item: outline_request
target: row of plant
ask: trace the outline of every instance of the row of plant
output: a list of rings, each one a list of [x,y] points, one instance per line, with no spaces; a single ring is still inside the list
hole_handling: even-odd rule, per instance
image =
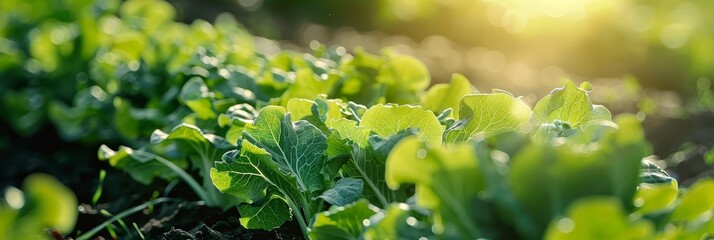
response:
[[[455,74],[450,83],[431,86],[429,72],[419,60],[387,50],[376,56],[356,49],[353,54],[318,48],[312,55],[285,51],[268,57],[255,51],[250,36],[225,15],[213,25],[198,20],[189,26],[171,21],[171,10],[165,2],[136,0],[123,3],[115,16],[107,5],[86,5],[87,20],[43,21],[28,32],[30,55],[17,54],[20,63],[3,72],[9,80],[3,87],[6,110],[15,111],[18,106],[39,107],[8,115],[19,130],[45,115],[70,139],[89,141],[123,139],[128,146],[99,148],[99,158],[124,171],[137,181],[148,185],[156,179],[181,179],[206,205],[224,209],[237,206],[242,226],[251,229],[274,229],[294,219],[308,239],[461,239],[465,238],[594,239],[623,237],[643,239],[698,238],[714,234],[711,213],[714,208],[714,181],[705,179],[685,190],[656,165],[643,160],[651,151],[636,117],[625,115],[613,119],[607,109],[589,101],[590,84],[566,84],[543,98],[532,108],[506,91],[479,93],[464,76]],[[34,217],[20,217],[30,205],[14,204],[6,194],[2,210],[6,237],[25,221],[38,222]],[[71,104],[59,89],[68,85],[77,92]],[[68,228],[42,221],[41,227],[54,226],[66,233]],[[82,56],[79,67],[71,68],[72,59]],[[96,19],[99,26],[83,26],[88,19]],[[56,39],[69,36],[66,48]],[[11,94],[40,94],[38,99]],[[142,208],[133,208],[117,215],[125,216]],[[97,232],[93,230],[78,237],[83,240]],[[29,101],[26,105],[7,102],[16,100]],[[75,76],[63,83],[59,76]],[[98,228],[113,224],[115,217]]]

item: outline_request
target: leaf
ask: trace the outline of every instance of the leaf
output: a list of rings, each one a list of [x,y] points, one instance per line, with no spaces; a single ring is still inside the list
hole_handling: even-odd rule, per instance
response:
[[[49,237],[42,238],[47,228],[52,228],[63,234],[68,234],[73,230],[78,216],[77,209],[77,199],[72,191],[63,185],[53,177],[45,174],[36,173],[29,176],[24,180],[22,191],[13,187],[8,187],[4,189],[2,197],[0,201],[0,238],[7,239],[25,239],[31,236],[30,238],[44,239]]]
[[[178,140],[188,142],[188,143],[201,145],[208,144],[217,149],[228,149],[233,146],[223,138],[212,134],[204,134],[201,129],[193,125],[182,123],[172,129],[170,133],[166,133],[158,129],[153,132],[151,136],[151,144],[156,145],[164,143],[173,140]]]
[[[641,221],[631,222],[619,203],[619,199],[604,197],[588,197],[571,204],[564,218],[557,219],[552,222],[548,228],[544,239],[550,240],[581,239],[585,240],[594,239],[653,239],[652,235],[654,228],[649,222]]]
[[[485,189],[485,178],[479,169],[479,165],[472,145],[464,144],[451,147],[436,146],[432,147],[415,137],[409,137],[398,143],[389,156],[386,167],[386,180],[390,188],[396,189],[402,184],[412,183],[416,185],[416,197],[418,205],[428,209],[432,212],[435,226],[434,232],[438,234],[447,234],[445,229],[451,229],[463,239],[473,238],[481,236],[481,231],[474,221],[476,217],[472,208],[472,202],[477,199],[478,194]]]
[[[410,56],[401,55],[391,57],[381,66],[377,80],[387,85],[387,91],[385,95],[387,102],[399,104],[410,104],[419,102],[419,96],[425,88],[429,85],[430,79],[428,70],[424,64],[415,58]]]
[[[342,178],[338,180],[332,188],[325,191],[319,197],[334,206],[343,206],[354,202],[360,198],[362,194],[363,186],[363,182],[361,179],[347,178]]]
[[[439,122],[435,115],[430,111],[424,110],[419,107],[404,105],[383,105],[379,104],[372,107],[365,112],[361,119],[360,126],[364,127],[383,137],[388,137],[400,131],[410,128],[417,129],[419,133],[419,140],[440,141],[444,128]]]
[[[196,113],[199,118],[203,119],[207,119],[216,118],[217,114],[214,112],[212,104],[213,94],[209,91],[208,87],[203,80],[199,77],[195,77],[188,80],[184,85],[179,95],[179,99],[194,112]]]
[[[633,200],[639,181],[639,176],[642,159],[651,153],[650,145],[645,141],[643,131],[637,119],[630,115],[622,115],[615,120],[619,128],[603,128],[601,135],[595,142],[570,141],[579,138],[580,133],[591,137],[589,132],[578,130],[572,137],[561,139],[555,144],[551,141],[534,141],[523,148],[510,160],[510,168],[508,180],[515,197],[519,201],[538,229],[543,229],[554,215],[563,214],[565,207],[579,198],[592,195],[602,195],[615,197],[621,201],[621,205],[628,211],[634,209]]]
[[[290,217],[290,209],[283,206],[288,201],[294,201],[301,198],[295,177],[281,171],[278,165],[267,151],[245,140],[239,144],[240,149],[227,152],[221,159],[225,160],[215,162],[215,167],[211,169],[210,176],[214,185],[220,192],[234,196],[252,205],[242,205],[238,207],[242,217],[241,222],[245,228],[254,228],[271,229],[281,225]],[[273,191],[280,196],[268,195]],[[291,211],[299,211],[297,208]]]
[[[107,145],[102,145],[98,152],[98,158],[104,161],[108,161],[112,167],[123,170],[127,173],[135,180],[145,185],[148,185],[152,183],[154,178],[157,177],[168,180],[176,177],[176,173],[166,166],[153,160],[155,156],[154,154],[141,150],[135,150],[121,145],[117,151],[112,150]],[[173,159],[172,157],[171,161],[178,166],[184,169],[188,167],[188,162],[184,159]]]
[[[231,144],[235,144],[241,136],[244,126],[249,123],[253,123],[254,120],[258,113],[251,105],[247,104],[238,104],[233,106],[232,106],[223,114],[219,115],[218,120],[218,126],[223,128],[227,126],[229,127],[225,135],[225,140]]]
[[[518,131],[523,125],[528,123],[528,120],[531,114],[531,110],[520,98],[515,98],[508,93],[496,92],[491,94],[476,94],[464,96],[461,102],[461,106],[458,115],[458,120],[445,131],[444,136],[444,141],[449,143],[465,141],[479,134],[483,134],[489,136],[504,131]]]
[[[131,103],[121,98],[117,97],[112,101],[115,109],[114,120],[114,125],[118,132],[128,139],[134,139],[138,138],[139,134],[139,121],[131,115],[131,110],[132,108]]]
[[[385,210],[372,216],[369,220],[370,224],[365,230],[363,235],[363,239],[438,239],[431,230],[431,223],[419,218],[425,218],[417,213],[406,204],[402,203],[393,203]]]
[[[251,204],[239,205],[238,208],[241,216],[240,221],[241,225],[248,229],[258,229],[271,230],[279,227],[292,218],[290,209],[285,200],[280,197],[275,195],[272,195],[260,203],[256,204]]]
[[[416,135],[416,131],[412,129],[405,129],[387,138],[383,138],[377,135],[370,136],[366,147],[362,148],[355,144],[352,145],[352,151],[349,159],[342,168],[349,176],[362,179],[367,187],[363,192],[363,197],[374,203],[378,203],[381,207],[386,207],[390,202],[407,200],[407,189],[394,190],[390,190],[385,179],[385,166],[387,157],[398,142],[409,136]]]
[[[287,111],[290,112],[292,121],[305,120],[318,127],[323,128],[330,128],[333,120],[340,119],[344,117],[343,113],[341,112],[342,104],[341,100],[335,99],[325,99],[320,96],[313,101],[305,99],[297,99],[299,98],[290,99],[287,104]]]
[[[341,207],[332,207],[328,211],[317,214],[311,230],[310,229],[309,235],[311,239],[327,239],[331,240],[334,239],[357,240],[363,231],[364,226],[363,223],[365,221],[371,216],[377,212],[366,200],[361,200],[351,204]]]
[[[371,132],[367,128],[359,126],[357,122],[350,120],[342,118],[343,119],[335,119],[331,121],[331,125],[332,135],[336,135],[339,139],[343,140],[347,140],[351,141],[355,143],[360,147],[366,147],[368,143],[369,133]]]
[[[643,160],[641,164],[642,166],[642,171],[640,174],[640,181],[644,183],[656,184],[665,183],[671,183],[677,181],[673,178],[665,171],[655,164],[647,160]],[[676,182],[675,187],[676,189]]]
[[[328,77],[325,79],[314,74],[311,70],[307,68],[298,70],[297,69],[295,81],[285,92],[281,97],[281,105],[286,107],[289,101],[296,98],[309,99],[314,99],[321,94],[329,94],[332,90],[333,86],[338,78],[336,77]]]
[[[33,174],[26,178],[23,184],[23,189],[26,197],[25,204],[35,217],[35,221],[44,226],[51,226],[64,233],[69,233],[74,227],[77,217],[77,200],[72,191],[64,186],[52,176],[43,174]]]
[[[262,109],[253,124],[247,124],[243,133],[243,138],[248,141],[268,151],[281,170],[294,175],[301,191],[306,191],[310,193],[316,192],[324,188],[321,171],[325,163],[324,153],[327,147],[325,135],[317,128],[306,121],[298,121],[294,123],[291,120],[290,114],[286,114],[284,108],[276,106],[269,106]]]
[[[675,181],[656,183],[641,183],[638,187],[634,200],[634,205],[638,208],[636,213],[643,214],[648,214],[663,211],[669,209],[677,199],[678,193],[678,185],[676,179]]]
[[[567,80],[564,87],[553,90],[549,95],[542,98],[536,105],[533,111],[533,119],[536,126],[546,123],[551,123],[555,120],[559,120],[567,122],[575,128],[579,128],[583,124],[592,120],[611,120],[611,114],[606,108],[600,105],[593,105],[588,96],[590,83],[585,82],[581,84],[581,88],[576,87],[572,81]]]
[[[686,221],[692,220],[707,212],[714,210],[714,179],[704,179],[699,181],[690,187],[687,191],[682,194],[681,199],[679,203],[672,213],[670,220],[671,222]]]
[[[459,113],[459,103],[462,99],[462,97],[468,94],[474,93],[473,87],[469,81],[462,74],[454,74],[451,78],[451,82],[448,84],[441,83],[431,86],[427,92],[422,95],[420,101],[423,108],[436,113],[442,112],[450,107],[455,113]]]

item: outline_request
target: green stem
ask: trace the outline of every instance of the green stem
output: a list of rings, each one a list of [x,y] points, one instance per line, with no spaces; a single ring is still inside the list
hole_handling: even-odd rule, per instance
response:
[[[178,199],[166,198],[157,198],[159,199],[152,200],[145,203],[123,211],[115,215],[101,224],[97,226],[76,238],[78,240],[84,240],[88,239],[92,237],[103,229],[110,224],[120,219],[145,209],[150,205],[157,204],[170,201],[178,201]],[[203,204],[200,202],[194,202],[194,204]]]
[[[199,159],[201,166],[200,170],[202,179],[202,185],[207,197],[205,200],[209,206],[218,206],[219,198],[216,193],[218,191],[211,191],[214,187],[210,178],[211,158],[205,153],[208,153],[210,147],[205,144],[202,147],[196,144],[190,144],[198,154],[200,159]],[[214,154],[210,155],[213,156]]]
[[[165,165],[175,172],[176,172],[179,177],[190,186],[192,190],[197,194],[199,198],[207,202],[211,201],[207,193],[200,184],[193,179],[189,174],[179,167],[172,162],[166,159],[159,156],[155,156],[155,160],[156,160]]]
[[[303,234],[305,239],[309,239],[308,234],[308,229],[306,221],[303,214],[298,207],[290,197],[286,197],[286,201],[291,209],[292,209],[293,214],[295,215]]]
[[[350,160],[355,166],[355,167],[359,172],[363,179],[369,186],[371,188],[382,205],[382,208],[387,208],[387,207],[389,203],[386,199],[381,193],[379,189],[377,187],[371,180],[371,179],[367,177],[366,173],[358,166],[354,159]]]

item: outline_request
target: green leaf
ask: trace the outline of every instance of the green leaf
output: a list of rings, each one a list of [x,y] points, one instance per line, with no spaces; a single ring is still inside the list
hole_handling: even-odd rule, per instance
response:
[[[341,207],[333,207],[328,211],[317,214],[309,235],[311,239],[334,239],[357,240],[362,233],[364,227],[363,222],[377,212],[374,207],[370,205],[368,201],[364,200],[361,200],[351,204]]]
[[[640,181],[644,183],[658,184],[661,183],[671,183],[677,181],[673,178],[665,171],[655,164],[647,160],[643,160],[641,164],[642,164],[642,171],[640,174]],[[675,190],[676,188],[676,182],[675,184]]]
[[[690,187],[687,191],[682,194],[681,199],[671,216],[670,221],[674,222],[681,221],[689,221],[698,217],[707,212],[714,210],[714,179],[705,179],[700,181],[699,181]]]
[[[585,82],[581,85],[581,88],[576,87],[572,81],[568,80],[563,88],[558,88],[552,91],[549,95],[542,98],[536,105],[533,111],[533,119],[536,126],[546,123],[553,123],[554,120],[559,120],[567,122],[575,128],[579,128],[583,124],[592,120],[611,120],[611,114],[606,108],[600,105],[593,105],[588,96],[589,88],[589,83]]]
[[[17,131],[23,135],[28,136],[39,130],[42,125],[45,115],[44,107],[46,105],[44,97],[40,94],[29,90],[22,92],[8,91],[4,92],[2,97],[4,108],[7,112],[7,120],[13,127]]]
[[[592,240],[601,239],[653,239],[652,235],[654,228],[649,222],[643,221],[631,222],[627,217],[626,213],[622,208],[618,199],[605,197],[590,197],[577,201],[570,206],[564,218],[560,218],[553,221],[548,228],[545,238],[549,240],[572,239]]]
[[[57,180],[53,177],[49,175],[36,173],[29,176],[24,180],[22,191],[13,187],[4,188],[4,193],[0,199],[0,238],[5,239],[24,239],[28,238],[49,239],[45,234],[46,228],[52,228],[64,234],[69,234],[73,229],[75,225],[77,217],[77,200],[73,192],[64,186]]]
[[[616,119],[619,128],[603,128],[599,138],[593,142],[570,141],[579,138],[582,133],[589,137],[593,134],[586,131],[578,131],[571,137],[558,139],[558,141],[534,141],[520,150],[511,160],[508,181],[514,194],[538,229],[543,229],[554,215],[562,214],[568,205],[579,198],[592,195],[603,195],[616,197],[627,210],[632,210],[634,206],[632,201],[639,183],[641,160],[646,156],[650,154],[651,148],[644,138],[644,134],[639,122],[633,115],[623,115]]]
[[[293,201],[301,198],[295,177],[280,170],[280,167],[266,150],[244,140],[239,145],[239,150],[229,151],[221,158],[225,161],[215,161],[215,167],[211,169],[210,176],[215,187],[222,192],[236,197],[252,205],[239,205],[239,210],[244,218],[240,219],[244,227],[249,228],[254,227],[266,229],[275,228],[290,218],[290,209],[283,206],[288,201]],[[280,196],[269,195],[270,192],[274,192]],[[299,211],[297,208],[291,211]]]
[[[272,194],[271,196],[259,203],[239,205],[238,209],[241,215],[240,219],[241,225],[248,229],[258,229],[271,230],[279,227],[292,217],[290,209],[285,200],[280,197]]]
[[[264,164],[269,165],[265,168],[271,168],[274,164],[271,157],[265,150],[245,142],[240,145],[240,150],[233,150],[228,152],[223,155],[223,162],[219,161],[215,162],[215,166],[211,170],[210,175],[213,183],[216,188],[223,193],[229,194],[239,198],[244,202],[251,203],[258,201],[266,197],[267,190],[270,185],[269,179],[261,173],[258,167]]]
[[[284,108],[276,106],[269,106],[262,109],[253,124],[247,124],[243,133],[243,138],[248,141],[268,151],[280,168],[282,170],[295,176],[301,191],[306,191],[310,193],[316,192],[324,188],[323,180],[324,178],[321,173],[325,159],[324,154],[327,147],[325,135],[317,128],[306,121],[298,121],[294,123],[291,120],[290,114],[286,114]]]
[[[703,157],[707,165],[712,166],[714,166],[714,148],[712,148],[709,150],[704,154],[703,153]]]
[[[451,82],[448,84],[441,83],[431,86],[427,92],[421,96],[421,105],[426,109],[436,113],[442,112],[450,107],[455,113],[459,113],[459,102],[462,101],[462,97],[468,94],[475,93],[471,84],[462,74],[454,74],[451,78]]]
[[[342,106],[341,100],[335,99],[323,99],[324,96],[320,96],[314,100],[316,101],[294,98],[289,100],[287,104],[287,111],[290,112],[292,121],[305,120],[316,126],[323,128],[327,128],[332,127],[332,120],[342,119],[345,115],[341,112]]]
[[[139,134],[139,121],[131,115],[131,111],[132,107],[130,102],[118,97],[114,99],[113,104],[115,109],[114,118],[114,125],[118,132],[128,139],[134,139],[138,138]]]
[[[281,97],[281,105],[286,107],[289,101],[296,98],[309,99],[314,99],[321,94],[329,94],[332,90],[334,83],[338,78],[333,76],[325,79],[316,75],[309,69],[301,69],[296,72],[296,77],[295,81],[285,92]]]
[[[379,203],[380,206],[385,207],[391,202],[407,200],[407,189],[402,189],[394,191],[390,190],[385,179],[385,169],[386,159],[396,144],[408,136],[417,135],[414,129],[405,129],[387,138],[383,138],[377,135],[370,136],[366,148],[359,147],[356,143],[352,145],[352,151],[348,160],[342,168],[349,176],[362,179],[367,187],[363,193],[363,197],[374,203]]]
[[[152,161],[156,155],[142,150],[135,150],[121,145],[117,151],[112,150],[107,145],[102,145],[98,152],[98,158],[104,161],[108,161],[112,167],[123,170],[127,173],[135,180],[145,185],[152,183],[154,178],[157,177],[168,180],[176,177],[176,173],[165,165],[155,161]],[[180,159],[172,159],[172,162],[178,166],[184,169],[188,167],[188,161],[178,158]]]
[[[473,202],[485,188],[484,176],[479,169],[479,162],[471,145],[465,144],[448,147],[438,146],[430,147],[427,143],[421,142],[415,137],[410,137],[399,142],[388,157],[386,169],[386,180],[391,189],[397,189],[401,184],[412,183],[416,184],[416,194],[417,204],[430,210],[434,215],[435,233],[440,234],[446,234],[447,229],[453,231],[463,239],[479,237],[482,231],[475,222],[476,217],[473,210]]]
[[[415,58],[410,56],[401,55],[390,57],[381,67],[377,78],[378,82],[384,83],[387,87],[387,91],[385,95],[387,102],[399,104],[410,104],[419,102],[419,96],[430,83],[430,78],[428,70],[424,64]]]
[[[647,214],[668,210],[676,200],[678,195],[678,185],[676,180],[668,182],[663,182],[655,184],[651,183],[641,183],[638,187],[634,200],[634,205],[638,208],[636,213]]]
[[[424,110],[420,107],[405,105],[375,105],[366,111],[361,119],[360,126],[364,127],[383,137],[387,137],[409,128],[418,129],[420,139],[424,141],[440,141],[444,128],[439,122],[435,115],[430,111]]]
[[[199,118],[203,119],[207,119],[216,118],[217,116],[213,109],[212,102],[214,95],[209,91],[208,87],[203,80],[199,77],[195,77],[188,80],[184,85],[179,95],[179,99],[195,113],[196,113]]]
[[[483,134],[489,136],[504,131],[516,131],[520,130],[522,125],[527,124],[532,111],[520,98],[514,98],[511,94],[500,92],[496,92],[491,94],[477,94],[464,96],[461,102],[461,107],[457,117],[459,120],[449,127],[444,134],[444,141],[450,143],[465,141],[479,134]]]
[[[363,182],[361,179],[347,178],[342,178],[338,180],[332,188],[325,191],[319,197],[334,206],[343,206],[354,202],[360,198],[362,194],[363,186]]]
[[[358,146],[363,148],[367,146],[370,130],[364,127],[357,126],[358,123],[354,121],[342,118],[343,119],[336,119],[331,121],[331,125],[332,135],[336,136],[342,140],[348,140],[357,144]]]
[[[155,145],[161,144],[168,141],[175,140],[184,141],[195,145],[202,146],[207,144],[217,149],[228,149],[233,146],[223,138],[213,134],[203,133],[201,129],[193,125],[182,123],[172,129],[169,134],[157,129],[153,132],[150,139],[152,144]]]
[[[370,224],[365,230],[363,235],[364,239],[438,239],[431,230],[431,224],[419,218],[424,218],[414,210],[409,207],[409,205],[401,203],[393,203],[384,211],[373,215],[369,220]]]
[[[23,184],[23,188],[25,195],[25,205],[29,211],[31,211],[37,222],[44,226],[53,227],[59,231],[65,233],[69,233],[74,227],[77,216],[77,200],[72,191],[64,186],[52,176],[43,174],[33,174],[26,178]]]

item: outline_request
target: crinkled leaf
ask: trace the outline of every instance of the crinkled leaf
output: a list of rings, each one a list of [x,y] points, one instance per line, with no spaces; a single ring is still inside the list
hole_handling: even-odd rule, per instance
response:
[[[343,140],[347,140],[357,144],[360,147],[366,147],[368,142],[369,134],[370,130],[364,127],[357,126],[358,123],[354,121],[346,119],[337,119],[331,121],[331,125],[332,135],[335,135],[338,139]]]
[[[248,141],[268,151],[281,170],[286,172],[295,176],[301,191],[305,191],[312,193],[324,189],[323,178],[321,171],[324,165],[325,158],[324,153],[327,147],[325,135],[317,128],[306,121],[298,121],[294,123],[291,120],[290,114],[286,114],[284,108],[276,106],[269,106],[262,109],[253,124],[247,124],[243,133],[243,138]]]
[[[398,132],[410,128],[419,130],[419,137],[421,140],[440,141],[444,128],[439,122],[435,115],[431,111],[425,110],[419,107],[404,105],[376,105],[367,110],[361,119],[360,126],[364,127],[383,137],[388,137]]]
[[[332,188],[325,191],[319,197],[334,206],[343,206],[351,203],[359,199],[362,195],[363,186],[363,182],[361,179],[347,178],[342,178],[338,180]]]
[[[225,161],[215,161],[215,167],[211,169],[210,175],[214,185],[222,192],[236,197],[250,204],[255,202],[255,205],[238,207],[242,215],[241,223],[248,228],[253,227],[269,229],[279,226],[290,217],[290,209],[282,205],[289,199],[300,199],[300,191],[294,176],[284,173],[266,150],[244,140],[239,145],[239,150],[229,151],[221,158]],[[270,191],[280,195],[278,196],[271,196]],[[272,208],[270,209],[259,209],[261,208]],[[247,211],[244,215],[243,211]]]
[[[351,204],[341,207],[333,207],[328,211],[317,214],[311,230],[310,229],[309,235],[311,239],[321,239],[330,240],[335,239],[358,240],[363,231],[364,227],[363,222],[377,212],[374,207],[370,205],[368,201],[364,200],[361,200]]]
[[[477,94],[464,96],[461,101],[461,105],[456,122],[447,129],[444,134],[444,142],[458,142],[465,141],[479,134],[483,134],[487,136],[503,131],[514,130],[519,130],[523,124],[527,124],[532,111],[520,98],[514,98],[511,94],[500,92],[496,92],[491,94]]]

